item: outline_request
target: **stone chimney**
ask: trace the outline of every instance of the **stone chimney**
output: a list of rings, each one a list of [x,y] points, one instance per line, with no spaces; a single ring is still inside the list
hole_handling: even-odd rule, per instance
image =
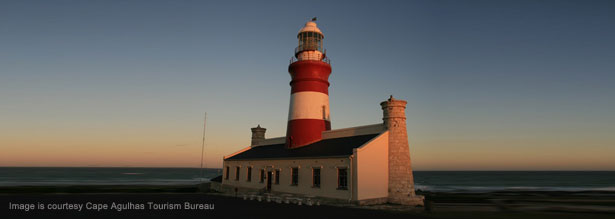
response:
[[[383,111],[383,120],[385,128],[389,131],[389,165],[388,194],[389,192],[388,202],[391,203],[407,205],[423,205],[424,197],[415,195],[415,191],[411,163],[406,125],[406,119],[405,112],[407,101],[395,99],[391,96],[389,99],[380,103]]]
[[[252,133],[251,146],[253,146],[257,145],[263,140],[265,140],[265,136],[266,128],[264,128],[260,127],[260,123],[257,127],[251,128]]]

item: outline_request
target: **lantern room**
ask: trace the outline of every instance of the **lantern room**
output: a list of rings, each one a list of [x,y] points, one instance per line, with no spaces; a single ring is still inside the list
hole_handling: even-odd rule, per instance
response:
[[[323,47],[323,40],[324,36],[314,21],[308,21],[305,25],[299,32],[297,36],[298,40],[298,46],[295,50],[295,57],[299,60],[323,60],[325,57],[326,51]]]

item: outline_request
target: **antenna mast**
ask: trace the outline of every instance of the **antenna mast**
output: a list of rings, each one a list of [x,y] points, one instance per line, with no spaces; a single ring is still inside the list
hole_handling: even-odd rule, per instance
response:
[[[207,114],[205,111],[204,120],[203,132],[202,141],[202,147],[201,156],[200,173],[201,177],[200,178],[201,183],[203,180],[203,162],[204,154],[205,138],[206,124]]]

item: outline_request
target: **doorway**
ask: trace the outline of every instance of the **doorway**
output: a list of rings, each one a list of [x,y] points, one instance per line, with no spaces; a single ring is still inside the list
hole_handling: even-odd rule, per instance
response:
[[[267,191],[271,191],[272,179],[272,171],[268,171],[267,174],[267,180],[266,187]]]

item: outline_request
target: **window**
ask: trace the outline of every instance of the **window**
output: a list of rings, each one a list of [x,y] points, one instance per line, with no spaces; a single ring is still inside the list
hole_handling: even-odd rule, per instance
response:
[[[347,169],[345,168],[338,168],[338,189],[343,189],[343,190],[347,189]]]
[[[240,167],[238,166],[236,167],[235,180],[238,181],[239,180],[240,172]]]
[[[275,184],[279,184],[280,174],[281,171],[279,169],[275,171]]]
[[[251,180],[252,167],[247,167],[247,181],[250,182]]]
[[[265,178],[265,174],[264,169],[261,169],[260,172],[260,183],[263,183]]]
[[[319,188],[320,186],[320,170],[322,169],[318,168],[313,168],[313,172],[312,170],[313,176],[313,187]]]
[[[299,168],[295,167],[291,169],[291,185],[296,186],[298,185],[298,169]]]
[[[229,178],[229,173],[230,175],[229,170],[229,166],[226,166],[225,173],[226,171],[225,178],[227,181]]]

